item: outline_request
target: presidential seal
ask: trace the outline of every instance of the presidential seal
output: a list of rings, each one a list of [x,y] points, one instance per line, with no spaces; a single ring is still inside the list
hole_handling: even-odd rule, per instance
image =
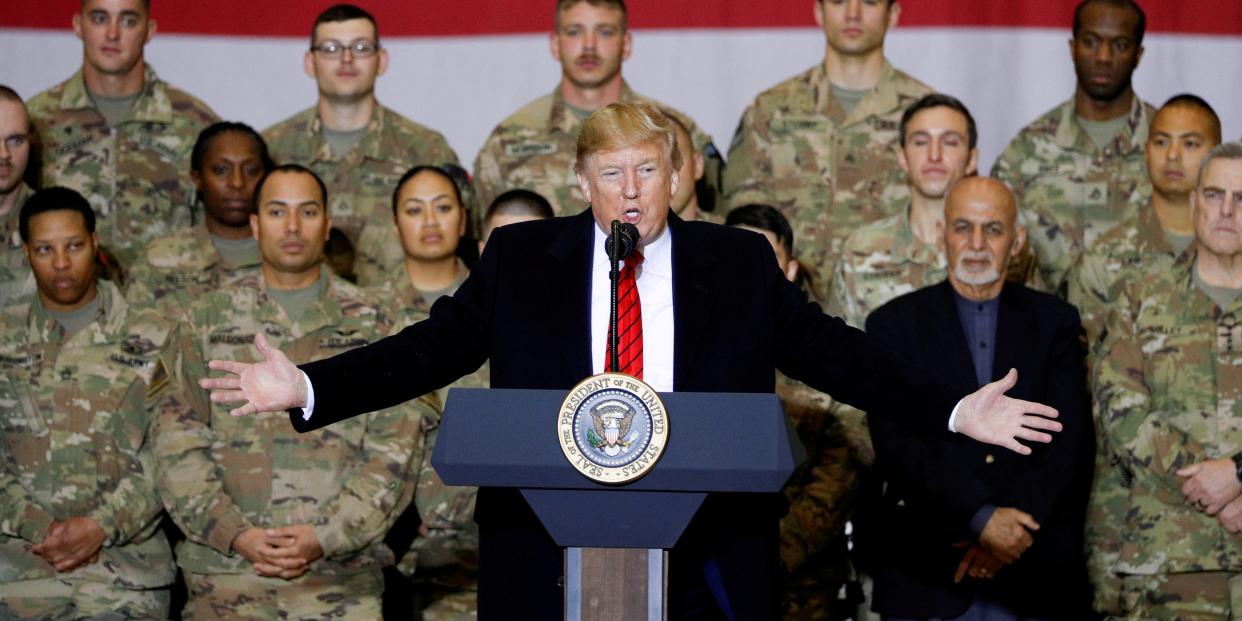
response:
[[[567,460],[582,474],[595,481],[610,484],[628,483],[644,476],[663,455],[668,436],[667,414],[658,395],[650,386],[631,376],[617,373],[604,373],[587,378],[572,389],[562,405],[558,419],[558,440]]]

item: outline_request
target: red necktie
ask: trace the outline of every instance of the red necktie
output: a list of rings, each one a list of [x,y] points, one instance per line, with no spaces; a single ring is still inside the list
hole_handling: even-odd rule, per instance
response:
[[[641,253],[636,250],[625,261],[624,267],[620,270],[617,297],[617,322],[619,338],[618,351],[619,371],[642,380],[643,371],[641,306],[636,281],[636,270],[643,260]],[[605,371],[613,371],[610,352],[605,351]],[[610,326],[608,343],[612,343],[612,335]]]

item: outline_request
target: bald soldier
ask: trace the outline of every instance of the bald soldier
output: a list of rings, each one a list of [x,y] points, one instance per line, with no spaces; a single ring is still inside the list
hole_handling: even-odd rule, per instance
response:
[[[393,233],[387,203],[395,183],[408,168],[421,164],[458,166],[459,159],[441,133],[410,120],[377,102],[374,84],[388,69],[388,51],[381,45],[377,22],[369,12],[352,4],[338,4],[321,11],[312,26],[310,48],[304,55],[304,71],[317,82],[318,98],[315,105],[263,131],[276,162],[303,164],[323,178],[333,201],[329,208],[334,226],[342,232],[355,252],[350,260],[348,251],[334,252],[329,263],[339,267],[337,276],[355,275],[359,285],[376,285],[402,266],[401,249]]]
[[[1081,0],[1075,11],[1069,49],[1078,81],[1073,96],[1021,130],[994,165],[990,175],[1007,183],[1017,195],[1038,267],[1049,290],[1065,297],[1068,272],[1082,251],[1090,247],[1097,238],[1131,216],[1137,206],[1146,203],[1151,191],[1144,165],[1144,146],[1155,110],[1136,95],[1130,82],[1142,56],[1146,16],[1135,0]]]
[[[731,208],[753,202],[776,206],[790,221],[803,252],[804,269],[810,270],[820,287],[819,296],[826,295],[842,240],[859,226],[899,212],[909,198],[894,151],[901,112],[932,89],[890,65],[884,54],[885,33],[897,24],[902,4],[893,0],[813,0],[816,19],[827,40],[822,63],[759,94],[743,114],[730,147],[724,185],[726,206]]]
[[[408,500],[426,400],[383,410],[297,441],[285,415],[275,411],[237,419],[197,390],[191,392],[195,408],[161,413],[153,433],[161,496],[172,518],[188,538],[178,545],[177,560],[190,591],[184,618],[198,620],[232,617],[277,620],[292,614],[300,618],[380,619],[384,568],[395,560],[383,537]],[[390,316],[354,286],[334,277],[324,263],[324,243],[331,227],[326,190],[312,171],[296,165],[283,165],[264,176],[255,191],[258,212],[250,217],[251,230],[259,245],[261,267],[223,284],[218,290],[199,296],[185,313],[191,346],[184,372],[194,377],[205,373],[202,361],[217,356],[245,356],[259,333],[295,360],[311,361],[379,339],[391,330]]]
[[[155,34],[156,24],[150,16],[150,0],[83,0],[73,19],[73,30],[83,45],[83,64],[74,76],[29,100],[28,108],[42,142],[42,185],[59,185],[75,189],[89,200],[99,219],[99,240],[126,265],[132,264],[147,242],[155,237],[189,225],[195,220],[194,188],[189,173],[189,156],[198,133],[218,117],[201,101],[161,80],[144,59],[145,46]]]
[[[1102,613],[1136,619],[1233,619],[1242,614],[1242,356],[1242,301],[1242,143],[1224,143],[1204,156],[1190,200],[1196,242],[1167,269],[1148,272],[1122,285],[1107,323],[1095,368],[1094,395],[1103,430],[1099,467],[1117,470],[1108,478],[1127,492],[1125,511],[1094,512],[1093,520],[1109,519],[1108,531],[1120,535],[1120,545],[1101,557],[1112,565],[1091,567],[1098,579],[1117,580],[1121,586],[1107,591],[1114,599],[1105,602],[1097,593],[1096,607]],[[1096,485],[1094,494],[1113,491]]]
[[[20,297],[34,292],[34,281],[29,269],[19,230],[20,208],[32,191],[28,181],[39,171],[30,169],[36,136],[22,100],[16,92],[7,86],[0,85],[0,308]]]
[[[632,40],[628,25],[628,11],[624,0],[557,0],[555,12],[555,30],[550,37],[551,55],[561,66],[561,80],[553,92],[531,102],[501,122],[493,129],[474,162],[474,179],[480,205],[488,205],[498,195],[509,189],[525,189],[537,192],[551,203],[557,216],[579,213],[588,206],[577,185],[574,168],[576,140],[584,120],[594,111],[612,103],[652,100],[632,91],[622,76],[622,64],[631,56]],[[675,115],[693,134],[695,147],[707,158],[706,174],[710,180],[718,175],[723,162],[710,137],[698,128],[690,118],[665,106],[659,105],[666,113]]]

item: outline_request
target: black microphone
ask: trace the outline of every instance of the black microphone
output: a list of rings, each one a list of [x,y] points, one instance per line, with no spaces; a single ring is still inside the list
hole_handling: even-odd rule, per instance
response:
[[[615,372],[619,369],[618,350],[619,345],[618,322],[618,300],[619,262],[623,260],[634,251],[639,240],[639,231],[635,225],[614,220],[611,223],[611,232],[606,239],[605,247],[608,254],[610,266],[610,304],[608,353],[610,362],[609,368]]]
[[[637,246],[640,235],[636,226],[629,223],[624,223],[614,220],[611,224],[612,233],[606,239],[606,248],[610,261],[617,262],[623,260],[630,255]]]

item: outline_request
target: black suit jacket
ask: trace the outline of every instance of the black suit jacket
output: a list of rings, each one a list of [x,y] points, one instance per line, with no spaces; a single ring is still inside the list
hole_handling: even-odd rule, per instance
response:
[[[1087,586],[1082,548],[1082,530],[1090,478],[1093,433],[1086,390],[1082,330],[1077,310],[1057,298],[1009,283],[1000,295],[992,380],[1001,379],[1012,367],[1018,370],[1018,382],[1008,395],[1054,406],[1064,427],[1051,444],[1033,446],[1033,455],[1025,456],[954,437],[926,438],[885,416],[871,417],[871,431],[877,454],[876,466],[885,484],[878,513],[874,610],[899,618],[958,617],[977,595],[1005,604],[1021,615],[1060,619],[1083,618]],[[897,298],[874,312],[867,320],[868,333],[964,392],[977,388],[977,379],[951,286],[947,281]],[[1001,570],[994,579],[951,581],[965,550],[951,546],[956,541],[975,539],[968,526],[977,509],[989,503],[999,507],[1015,507],[1031,514],[1041,527],[1033,536],[1035,544],[1014,564]]]
[[[494,232],[479,262],[454,296],[436,302],[428,319],[377,343],[302,367],[313,382],[316,404],[311,422],[291,413],[293,425],[302,431],[399,403],[450,383],[489,360],[492,388],[569,389],[592,372],[590,344],[590,285],[595,223],[589,210],[578,215],[503,227]],[[932,435],[947,435],[945,420],[962,393],[944,386],[840,320],[826,316],[781,274],[767,240],[751,232],[702,222],[685,222],[670,213],[667,231],[672,234],[674,322],[674,391],[773,392],[775,369],[866,410],[907,413],[906,421]],[[730,605],[739,620],[774,618],[778,520],[785,506],[777,494],[759,499],[716,494],[709,497],[672,554],[672,607],[678,611],[678,598],[702,586],[702,565],[709,557],[718,564]],[[480,615],[502,617],[521,609],[523,618],[561,619],[561,555],[515,490],[481,489],[475,514],[481,530]]]

